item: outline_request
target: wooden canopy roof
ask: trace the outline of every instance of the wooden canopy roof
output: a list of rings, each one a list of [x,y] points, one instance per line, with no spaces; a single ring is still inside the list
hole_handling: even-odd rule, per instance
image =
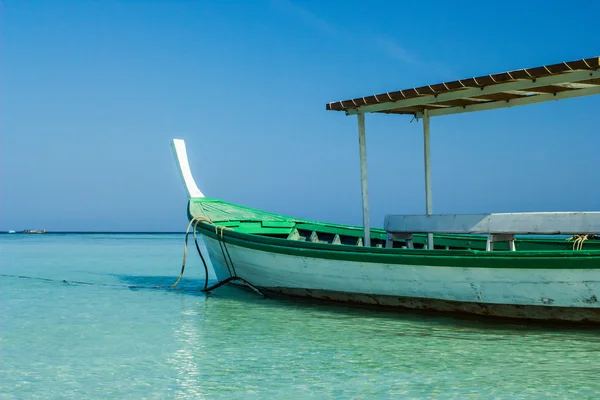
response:
[[[326,110],[344,111],[348,114],[375,112],[384,113],[421,115],[427,110],[429,116],[444,115],[515,106],[596,94],[600,94],[600,56],[573,61],[488,75],[442,83],[341,101],[332,102],[326,105]]]

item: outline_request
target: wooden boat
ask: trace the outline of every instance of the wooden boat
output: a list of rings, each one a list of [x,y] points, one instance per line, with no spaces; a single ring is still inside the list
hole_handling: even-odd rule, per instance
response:
[[[24,230],[23,233],[26,234],[42,234],[46,232],[46,229],[39,230],[35,230],[33,229],[31,230]]]
[[[188,196],[188,215],[192,229],[203,237],[217,279],[221,282],[243,282],[262,292],[389,307],[400,307],[516,318],[600,323],[600,239],[600,212],[506,213],[442,215],[432,213],[429,155],[429,118],[435,116],[515,106],[596,94],[600,94],[600,57],[537,67],[327,104],[327,109],[344,111],[358,117],[364,226],[358,227],[304,220],[249,208],[204,196],[197,186],[191,172],[183,139],[173,139],[173,148]],[[371,229],[369,218],[364,118],[370,112],[409,114],[423,120],[426,192],[426,215],[386,215],[383,229]]]

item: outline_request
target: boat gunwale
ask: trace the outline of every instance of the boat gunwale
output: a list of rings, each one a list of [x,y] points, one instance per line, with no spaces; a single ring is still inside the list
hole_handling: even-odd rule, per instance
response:
[[[191,211],[192,204],[198,204],[202,209],[202,204],[207,204],[214,203],[227,206],[273,218],[277,222],[286,222],[299,229],[326,228],[324,232],[331,233],[330,230],[345,230],[350,231],[343,234],[354,237],[363,237],[363,228],[358,226],[349,225],[297,218],[253,208],[229,202],[216,198],[210,198],[204,197],[189,200],[187,209],[189,221],[196,215]],[[483,241],[487,241],[487,235],[483,234],[457,234],[439,233],[434,236],[445,239]],[[515,236],[519,242],[527,242],[531,243],[540,242],[546,243],[554,241],[558,244],[564,239],[549,237],[546,235],[521,235],[517,234]],[[274,221],[259,218],[247,219],[231,218],[226,220],[214,220],[217,224],[226,226],[250,222],[265,225],[265,223],[270,224]],[[387,231],[382,228],[373,228],[369,229],[372,237],[383,240],[387,239]],[[414,237],[426,236],[426,234],[415,233]],[[592,239],[592,243],[600,241]]]
[[[249,233],[239,232],[232,229],[215,229],[216,225],[204,221],[197,223],[197,229],[200,233],[213,239],[220,240],[226,243],[268,252],[304,257],[373,263],[379,263],[449,267],[500,268],[543,269],[600,269],[600,250],[586,250],[574,251],[566,250],[504,251],[466,250],[382,248],[298,241]],[[576,266],[565,266],[564,262],[576,263]]]

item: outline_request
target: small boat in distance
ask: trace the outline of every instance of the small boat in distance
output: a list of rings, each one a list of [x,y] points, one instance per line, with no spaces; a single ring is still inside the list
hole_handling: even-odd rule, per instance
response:
[[[13,230],[9,230],[8,233],[10,234],[12,234],[17,233]]]
[[[46,232],[46,229],[38,230],[33,229],[31,230],[24,230],[23,233],[26,234],[42,234]]]
[[[207,255],[220,283],[204,290],[208,291],[226,283],[243,283],[262,292],[348,303],[368,304],[380,307],[396,307],[514,318],[600,323],[600,211],[486,213],[482,214],[433,214],[432,209],[430,162],[430,118],[434,117],[532,104],[600,94],[600,56],[573,61],[483,76],[329,103],[327,109],[357,116],[363,212],[363,227],[307,220],[251,208],[204,195],[197,186],[190,169],[184,140],[173,139],[175,158],[187,192],[188,231],[201,234],[207,250]],[[365,118],[367,113],[402,114],[422,120],[424,145],[425,215],[386,215],[382,228],[370,228],[366,151]]]

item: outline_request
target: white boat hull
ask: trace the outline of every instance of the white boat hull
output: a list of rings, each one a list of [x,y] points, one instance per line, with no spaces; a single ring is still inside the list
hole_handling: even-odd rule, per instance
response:
[[[234,273],[264,291],[289,295],[348,302],[433,310],[447,312],[464,312],[476,314],[518,318],[600,322],[600,269],[555,269],[475,268],[424,266],[360,262],[304,257],[268,252],[244,247],[229,243],[226,246],[232,261]],[[222,281],[232,275],[232,268],[226,265],[221,243],[211,237],[203,236],[217,278]]]

